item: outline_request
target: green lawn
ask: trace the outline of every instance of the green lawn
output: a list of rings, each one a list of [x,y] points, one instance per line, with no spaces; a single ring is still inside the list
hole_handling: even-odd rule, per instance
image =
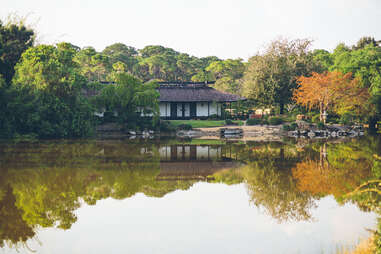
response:
[[[168,122],[172,125],[176,127],[182,124],[188,124],[192,125],[192,128],[197,128],[216,127],[220,127],[225,126],[225,121],[223,120],[169,120]],[[239,125],[243,125],[243,121],[232,121]]]

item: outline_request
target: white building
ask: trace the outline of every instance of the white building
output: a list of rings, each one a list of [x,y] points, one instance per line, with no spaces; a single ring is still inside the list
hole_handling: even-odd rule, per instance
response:
[[[160,113],[160,117],[166,119],[182,119],[207,118],[213,115],[221,116],[222,112],[222,104],[228,102],[234,102],[245,99],[235,95],[218,91],[204,83],[192,83],[188,82],[179,84],[175,83],[161,83],[158,89],[160,96],[159,101]]]

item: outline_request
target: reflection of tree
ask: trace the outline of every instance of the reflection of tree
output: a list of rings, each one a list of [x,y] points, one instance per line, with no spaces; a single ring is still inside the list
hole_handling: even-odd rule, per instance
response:
[[[12,192],[11,186],[6,186],[4,195],[0,203],[0,247],[4,247],[5,243],[9,246],[16,246],[20,243],[26,242],[30,238],[34,237],[35,233],[32,227],[25,222],[22,217],[22,213],[23,211],[15,206],[16,199]]]
[[[332,144],[328,145],[324,144],[320,146],[320,158],[315,160],[307,158],[297,164],[292,170],[293,177],[298,181],[297,186],[300,191],[307,191],[314,195],[318,195],[322,196],[327,195],[333,195],[340,200],[343,195],[353,190],[363,182],[372,177],[372,171],[371,173],[372,163],[371,154],[369,154],[358,146],[357,142],[346,142],[348,143]]]
[[[0,166],[3,177],[0,182],[0,208],[1,218],[7,222],[0,225],[2,239],[9,241],[13,244],[24,242],[29,238],[34,236],[34,227],[57,227],[63,229],[69,229],[77,220],[75,212],[81,205],[82,200],[89,204],[95,204],[98,200],[111,197],[117,199],[122,199],[130,197],[141,191],[149,196],[161,197],[172,190],[189,188],[194,182],[166,181],[156,181],[156,177],[159,173],[159,161],[158,152],[155,146],[145,144],[101,143],[90,142],[86,143],[76,142],[72,143],[55,143],[32,145],[0,145],[0,151],[4,152],[0,158]]]
[[[273,161],[268,161],[262,164],[257,162],[251,163],[243,168],[243,173],[252,202],[257,206],[262,207],[273,217],[279,221],[296,220],[308,220],[311,218],[310,209],[314,207],[314,198],[309,194],[298,190],[294,181],[288,170],[281,170],[277,169]]]
[[[279,221],[296,220],[309,220],[311,217],[310,210],[314,205],[314,198],[309,193],[300,191],[296,187],[296,183],[292,177],[290,169],[300,160],[299,157],[304,154],[297,152],[296,146],[276,143],[252,143],[239,150],[239,158],[248,164],[238,169],[218,172],[213,175],[216,181],[231,184],[245,182],[252,202],[257,206],[265,209],[268,214]]]
[[[99,200],[111,197],[117,199],[128,198],[140,192],[152,197],[161,197],[170,192],[179,189],[186,190],[196,181],[157,181],[160,170],[160,159],[156,144],[127,144],[115,142],[90,142],[45,143],[32,145],[0,145],[0,168],[3,172],[0,181],[0,240],[14,244],[34,236],[34,229],[38,227],[56,227],[67,229],[76,221],[75,211],[80,207],[81,203],[94,204]],[[292,220],[307,220],[311,218],[310,212],[316,197],[331,194],[339,196],[354,190],[358,186],[375,176],[381,176],[381,164],[372,155],[372,151],[377,151],[378,143],[367,140],[328,145],[320,151],[320,144],[307,145],[300,151],[295,146],[276,143],[253,143],[246,145],[233,145],[224,147],[224,159],[236,158],[247,164],[240,168],[232,170],[225,169],[214,174],[214,181],[228,184],[245,183],[249,192],[251,201],[257,206],[262,208],[279,221]],[[353,194],[350,198],[360,204],[368,205],[371,200],[375,207],[380,207],[377,199],[370,193],[362,193],[361,198]]]

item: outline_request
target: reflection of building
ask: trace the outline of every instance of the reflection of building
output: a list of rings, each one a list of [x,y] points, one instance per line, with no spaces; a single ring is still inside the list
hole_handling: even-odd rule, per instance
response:
[[[205,146],[191,145],[173,145],[171,146],[164,146],[159,148],[160,158],[160,173],[157,177],[158,180],[193,180],[204,179],[202,180],[212,179],[212,175],[218,171],[225,169],[229,169],[238,166],[238,163],[226,157],[222,146],[213,146],[209,145]]]

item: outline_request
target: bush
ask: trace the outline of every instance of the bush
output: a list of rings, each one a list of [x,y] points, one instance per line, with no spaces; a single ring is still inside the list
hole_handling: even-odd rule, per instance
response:
[[[353,117],[350,113],[347,113],[343,114],[340,118],[339,123],[345,125],[352,125],[353,123]]]
[[[225,121],[225,125],[235,125],[235,123],[230,119],[226,119]]]
[[[181,124],[177,126],[177,129],[182,130],[192,130],[192,125],[188,124]]]
[[[175,131],[175,127],[174,126],[169,123],[171,122],[165,121],[161,121],[160,124],[160,131],[163,132],[173,132]]]
[[[317,128],[321,130],[325,128],[325,126],[323,122],[318,122],[317,124]]]
[[[217,120],[219,118],[217,114],[213,114],[209,116],[208,119],[211,120]]]
[[[291,126],[286,124],[287,125],[283,125],[282,128],[284,131],[291,131]]]
[[[268,120],[268,121],[270,125],[279,125],[283,123],[283,122],[282,118],[277,117],[273,117]]]
[[[250,118],[252,119],[248,119],[246,122],[247,125],[255,125],[262,124],[262,119]]]
[[[292,123],[289,125],[286,124],[282,127],[284,131],[292,131],[296,130],[298,126],[297,125],[295,122],[293,123]]]
[[[315,123],[319,123],[320,121],[320,114],[315,114],[317,115],[313,115],[311,119],[312,122]]]

